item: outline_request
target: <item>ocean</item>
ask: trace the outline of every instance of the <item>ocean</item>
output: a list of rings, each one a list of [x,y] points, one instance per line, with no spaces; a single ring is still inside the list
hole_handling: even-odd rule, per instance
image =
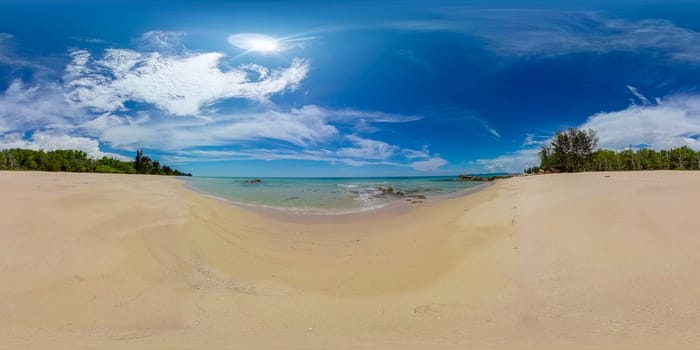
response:
[[[365,211],[380,208],[399,200],[411,200],[420,201],[422,195],[428,199],[454,194],[485,184],[479,181],[452,181],[456,176],[437,176],[431,177],[320,178],[262,178],[256,183],[246,182],[252,178],[220,177],[185,177],[187,187],[198,192],[236,203],[280,210],[313,213],[339,213]],[[503,174],[487,174],[482,176],[505,175]],[[389,187],[394,191],[388,192]]]

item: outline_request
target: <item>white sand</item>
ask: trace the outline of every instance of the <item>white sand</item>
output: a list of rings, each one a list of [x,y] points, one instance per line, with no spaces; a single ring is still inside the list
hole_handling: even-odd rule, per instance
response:
[[[700,172],[660,172],[563,174],[507,179],[476,194],[416,207],[409,211],[351,217],[326,222],[265,216],[185,190],[175,179],[155,176],[0,172],[0,348],[222,349],[226,348],[407,349],[467,348],[492,349],[659,349],[700,347]]]

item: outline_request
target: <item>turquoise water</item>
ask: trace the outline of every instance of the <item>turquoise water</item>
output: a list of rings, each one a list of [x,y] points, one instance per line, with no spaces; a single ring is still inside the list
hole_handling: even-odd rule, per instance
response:
[[[256,183],[245,182],[251,178],[210,177],[192,177],[186,179],[187,186],[193,190],[238,203],[286,210],[312,212],[345,212],[369,210],[382,207],[394,201],[406,200],[412,196],[420,195],[430,198],[452,194],[478,186],[484,182],[460,181],[450,181],[453,177],[388,177],[366,178],[261,178],[262,182]],[[381,192],[381,188],[392,187],[396,191],[404,192],[404,196]]]

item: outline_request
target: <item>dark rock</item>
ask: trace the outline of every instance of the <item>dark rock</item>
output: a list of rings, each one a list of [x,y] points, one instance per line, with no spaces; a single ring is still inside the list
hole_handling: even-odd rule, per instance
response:
[[[497,179],[502,179],[514,177],[512,175],[508,175],[496,176],[486,177],[467,175],[459,175],[459,177],[454,181],[481,181],[479,182],[493,181]]]
[[[385,187],[379,186],[375,188],[382,193],[377,194],[376,197],[380,197],[388,195],[399,197],[403,197],[407,195],[404,191],[396,190],[392,187],[391,186]]]
[[[385,187],[379,186],[375,188],[383,194],[394,194],[394,190],[391,186]]]
[[[490,181],[489,178],[482,177],[478,176],[464,175],[459,175],[458,179],[456,180],[461,181]]]
[[[244,180],[244,182],[251,183],[259,183],[263,181],[260,179],[250,179],[248,180]]]

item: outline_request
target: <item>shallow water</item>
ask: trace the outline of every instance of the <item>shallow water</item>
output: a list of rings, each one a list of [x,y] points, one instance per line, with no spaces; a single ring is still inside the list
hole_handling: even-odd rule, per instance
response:
[[[452,194],[478,186],[484,182],[460,181],[449,181],[455,177],[388,177],[366,178],[261,178],[262,182],[256,183],[245,182],[251,178],[211,177],[193,177],[185,179],[187,186],[193,190],[238,203],[282,210],[320,212],[364,211],[382,207],[394,201],[406,199],[413,195],[421,195],[428,198]],[[381,188],[393,187],[394,192],[401,191],[403,196],[390,193],[383,193]]]

